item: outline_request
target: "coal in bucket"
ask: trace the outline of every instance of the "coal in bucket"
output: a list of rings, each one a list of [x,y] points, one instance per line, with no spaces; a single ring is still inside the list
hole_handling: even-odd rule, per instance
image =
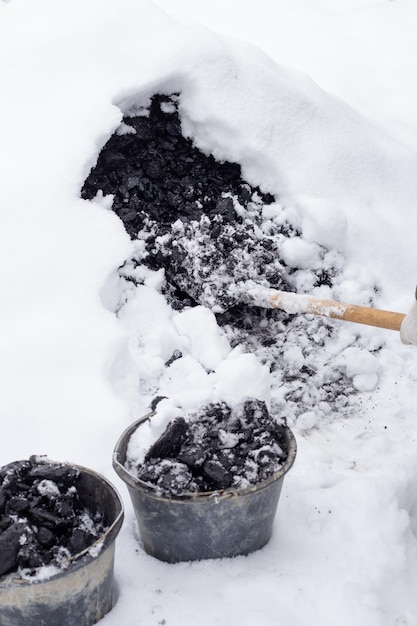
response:
[[[115,542],[123,521],[123,506],[119,495],[111,483],[104,477],[85,467],[52,462],[57,468],[68,467],[77,471],[77,492],[81,503],[93,514],[101,513],[105,530],[89,547],[70,557],[59,571],[55,571],[50,575],[34,576],[30,578],[20,576],[18,572],[7,573],[0,578],[0,622],[2,626],[90,626],[98,621],[112,609],[114,589],[113,581]],[[37,459],[43,457],[31,457],[31,461]]]
[[[186,493],[170,497],[160,496],[155,488],[133,476],[125,467],[127,447],[132,434],[155,414],[150,413],[135,422],[126,429],[116,445],[113,456],[113,467],[121,479],[126,483],[137,519],[142,540],[146,552],[162,561],[172,562],[231,557],[248,554],[265,546],[270,539],[275,516],[284,478],[293,465],[296,455],[296,441],[290,429],[286,426],[285,431],[288,454],[284,463],[270,478],[242,490],[230,489],[206,493]]]

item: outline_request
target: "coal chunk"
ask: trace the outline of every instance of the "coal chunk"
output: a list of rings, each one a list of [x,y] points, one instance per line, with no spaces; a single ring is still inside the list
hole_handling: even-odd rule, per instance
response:
[[[45,527],[40,526],[38,529],[37,537],[39,544],[43,547],[47,548],[52,547],[53,544],[54,546],[55,540],[55,535],[52,531]]]
[[[0,468],[0,483],[7,484],[10,480],[23,477],[27,474],[32,467],[31,463],[28,461],[16,461]]]
[[[177,460],[185,464],[190,468],[195,470],[203,464],[207,457],[207,451],[203,445],[199,446],[192,443],[185,442],[181,447],[179,451],[176,456]]]
[[[27,473],[29,479],[42,481],[45,480],[61,484],[64,489],[70,487],[79,476],[79,472],[76,468],[72,468],[64,465],[59,465],[44,463],[46,464],[40,463],[42,464],[32,466]]]
[[[223,489],[231,486],[232,482],[232,476],[218,460],[211,458],[206,461],[203,465],[203,473],[206,478],[213,484],[214,489]]]
[[[69,546],[73,554],[77,554],[81,552],[90,546],[94,541],[94,537],[91,533],[81,528],[75,527],[72,532],[69,541]]]
[[[11,497],[8,502],[6,507],[8,513],[22,514],[29,509],[30,504],[28,498],[23,494],[19,494]]]
[[[21,546],[20,542],[21,537],[25,530],[25,525],[21,523],[14,523],[3,532],[0,535],[0,576],[17,569],[18,559],[18,553]]]
[[[174,495],[178,495],[187,490],[192,479],[192,475],[186,465],[174,462],[168,467],[159,478],[156,484],[159,489],[164,493],[168,492]]]
[[[179,350],[175,350],[169,359],[166,361],[165,366],[168,367],[174,362],[183,356],[181,351]]]
[[[180,450],[181,444],[185,441],[188,431],[188,427],[184,418],[180,417],[170,423],[164,432],[154,444],[149,449],[145,457],[145,461],[154,458],[158,458],[162,459],[173,456]]]

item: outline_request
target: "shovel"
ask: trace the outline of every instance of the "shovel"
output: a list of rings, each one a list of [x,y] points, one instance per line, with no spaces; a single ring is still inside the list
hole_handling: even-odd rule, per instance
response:
[[[339,302],[291,292],[285,292],[249,283],[245,283],[245,299],[257,306],[280,309],[289,314],[309,314],[328,317],[387,329],[399,331],[406,314]]]

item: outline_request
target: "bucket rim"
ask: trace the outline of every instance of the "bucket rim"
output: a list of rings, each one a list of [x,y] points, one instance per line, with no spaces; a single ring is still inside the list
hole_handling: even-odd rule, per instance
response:
[[[16,572],[11,572],[0,578],[0,586],[10,584],[22,586],[46,583],[67,575],[71,566],[77,564],[87,557],[93,560],[100,557],[112,540],[116,538],[121,528],[124,517],[124,505],[120,494],[112,482],[103,475],[88,467],[73,463],[62,461],[57,461],[46,457],[33,455],[30,460],[39,464],[45,463],[61,466],[65,466],[76,469],[95,478],[104,483],[109,490],[115,497],[117,504],[118,512],[114,520],[108,528],[91,544],[83,550],[62,561],[63,566],[62,571],[58,571],[47,578],[23,578]],[[97,554],[93,554],[96,548],[98,550]],[[41,568],[35,568],[35,577],[36,571]]]
[[[151,411],[132,423],[123,431],[116,444],[113,453],[112,461],[114,470],[123,481],[130,487],[146,493],[148,497],[153,497],[161,501],[178,502],[183,502],[194,500],[201,502],[208,502],[222,500],[232,497],[247,495],[267,488],[285,475],[290,470],[294,463],[297,452],[297,447],[296,438],[290,428],[286,424],[285,429],[288,446],[288,456],[280,468],[265,480],[242,489],[230,488],[206,492],[185,492],[180,494],[169,496],[163,495],[159,493],[157,488],[137,478],[126,469],[124,463],[128,441],[133,432],[142,424],[149,420],[155,415],[155,411]]]

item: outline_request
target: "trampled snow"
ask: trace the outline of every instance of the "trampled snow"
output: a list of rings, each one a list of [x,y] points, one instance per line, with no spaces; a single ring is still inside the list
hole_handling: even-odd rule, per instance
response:
[[[0,3],[0,245],[1,329],[0,350],[2,433],[0,440],[1,465],[39,453],[85,465],[105,474],[119,488],[126,506],[126,519],[116,546],[117,603],[102,625],[170,624],[324,626],[411,626],[417,622],[417,504],[415,485],[417,469],[415,396],[417,351],[400,343],[399,333],[335,321],[333,339],[314,359],[317,368],[342,369],[358,393],[351,415],[314,403],[302,414],[288,413],[298,446],[297,461],[285,480],[271,542],[262,551],[236,559],[167,565],[143,553],[128,495],[111,466],[113,446],[128,424],[148,411],[153,396],[168,395],[172,407],[189,409],[219,399],[237,403],[248,394],[277,403],[285,390],[275,385],[267,367],[253,354],[231,347],[207,308],[175,313],[160,292],[161,276],[143,270],[140,287],[130,289],[117,270],[136,250],[119,220],[109,209],[109,198],[81,201],[79,191],[105,142],[119,126],[124,112],[143,105],[152,94],[180,91],[183,128],[201,150],[241,164],[245,179],[278,197],[279,211],[299,225],[303,237],[286,244],[282,254],[298,269],[298,290],[308,292],[320,245],[327,247],[340,266],[340,279],[331,294],[325,286],[315,289],[315,295],[405,312],[413,301],[416,281],[417,103],[414,27],[417,11],[412,1],[318,0],[192,2],[185,0],[12,0]],[[285,352],[286,365],[297,371],[307,356],[303,338],[292,333]],[[167,369],[165,363],[177,348],[184,354]]]

